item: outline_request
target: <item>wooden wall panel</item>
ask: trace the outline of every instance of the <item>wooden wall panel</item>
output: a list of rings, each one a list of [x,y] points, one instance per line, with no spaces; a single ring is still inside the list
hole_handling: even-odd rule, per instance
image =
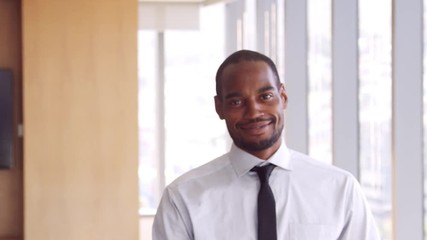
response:
[[[107,239],[130,240],[138,238],[138,180],[137,176],[138,158],[137,95],[137,1],[131,0],[110,1],[100,0],[78,0],[68,1],[46,0],[22,0],[23,26],[24,129],[24,153],[25,163],[24,192],[25,196],[24,207],[24,232],[27,240]]]
[[[0,170],[0,239],[15,240],[22,239],[23,227],[23,196],[22,179],[23,175],[22,168],[22,140],[18,136],[15,130],[14,143],[14,165],[12,169]],[[16,131],[17,124],[22,122],[21,93],[22,72],[21,65],[21,40],[20,1],[14,0],[0,0],[0,68],[12,69],[13,74],[14,94],[14,126]]]

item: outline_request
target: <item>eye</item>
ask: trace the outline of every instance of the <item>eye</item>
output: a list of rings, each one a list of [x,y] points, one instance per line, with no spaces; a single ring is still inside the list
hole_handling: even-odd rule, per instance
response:
[[[273,94],[271,93],[265,93],[267,94],[262,94],[261,97],[262,100],[269,100],[273,98]]]
[[[238,106],[242,104],[242,100],[240,99],[230,99],[232,100],[228,101],[228,104],[231,106]]]

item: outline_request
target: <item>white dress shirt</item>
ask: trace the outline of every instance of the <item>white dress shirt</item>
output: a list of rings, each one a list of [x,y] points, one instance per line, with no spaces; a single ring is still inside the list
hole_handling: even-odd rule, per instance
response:
[[[376,226],[359,184],[351,174],[336,167],[314,160],[307,156],[287,148],[283,141],[279,150],[268,160],[264,161],[245,152],[233,145],[230,152],[200,167],[191,170],[174,181],[165,189],[153,225],[153,240],[257,240],[257,197],[260,186],[259,179],[256,173],[250,171],[254,166],[270,163],[277,166],[273,171],[269,180],[276,202],[277,230],[278,240],[375,240],[380,239]]]

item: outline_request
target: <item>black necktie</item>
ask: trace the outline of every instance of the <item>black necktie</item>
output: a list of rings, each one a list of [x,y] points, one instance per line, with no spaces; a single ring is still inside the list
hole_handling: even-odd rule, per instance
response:
[[[261,185],[258,196],[258,240],[277,240],[276,221],[275,202],[273,193],[270,187],[269,182],[269,178],[271,173],[275,166],[275,165],[270,164],[262,167],[255,167],[251,170],[257,172],[260,180]]]

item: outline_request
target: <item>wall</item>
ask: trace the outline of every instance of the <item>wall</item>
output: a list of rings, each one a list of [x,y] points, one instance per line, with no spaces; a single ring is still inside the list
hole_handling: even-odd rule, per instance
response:
[[[138,189],[137,168],[138,164],[137,93],[137,1],[131,0],[110,1],[88,0],[59,1],[54,0],[23,0],[22,5],[24,108],[24,195],[24,228],[25,238],[29,240],[105,239],[123,239],[130,240],[138,238]]]
[[[22,180],[23,176],[21,140],[16,133],[14,141],[14,165],[12,169],[4,170],[0,170],[0,240],[13,240],[22,239],[23,225],[23,193]],[[18,122],[22,122],[21,103],[21,81],[22,77],[21,64],[21,57],[20,2],[16,0],[0,0],[0,68],[12,69],[13,74],[14,94],[15,100],[14,102],[15,110],[14,114],[15,130]]]

